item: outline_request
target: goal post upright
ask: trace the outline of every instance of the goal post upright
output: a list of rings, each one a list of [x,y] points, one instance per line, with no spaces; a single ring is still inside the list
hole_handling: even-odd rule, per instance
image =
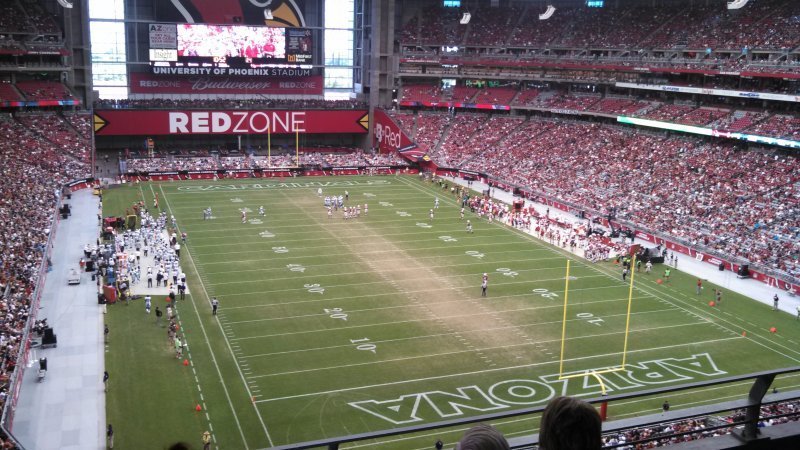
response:
[[[625,331],[623,348],[622,363],[621,368],[624,369],[626,365],[627,355],[627,351],[630,326],[630,321],[632,305],[632,298],[635,272],[633,269],[636,265],[636,253],[631,260],[630,269],[630,279],[628,303],[627,307]]]
[[[570,259],[567,259],[566,273],[565,278],[565,283],[564,302],[562,323],[561,346],[560,358],[559,373],[559,379],[563,374],[564,356],[566,336],[567,311],[568,301],[569,283],[570,263]]]

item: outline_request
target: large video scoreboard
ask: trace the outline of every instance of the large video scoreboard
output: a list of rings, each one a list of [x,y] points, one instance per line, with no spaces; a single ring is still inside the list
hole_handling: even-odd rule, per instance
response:
[[[174,73],[213,73],[218,75],[257,74],[262,68],[265,72],[271,68],[309,67],[313,60],[313,42],[311,29],[236,25],[190,24],[149,24],[149,57],[154,74],[161,72],[160,67],[188,68]]]

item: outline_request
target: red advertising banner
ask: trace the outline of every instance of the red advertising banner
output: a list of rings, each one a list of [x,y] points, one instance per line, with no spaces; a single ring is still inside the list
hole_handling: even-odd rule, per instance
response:
[[[374,112],[374,146],[378,149],[380,153],[401,152],[405,156],[410,156],[416,159],[423,156],[424,152],[415,150],[417,146],[411,140],[404,132],[384,111],[376,109]]]
[[[364,110],[301,110],[297,111],[279,110],[184,110],[177,111],[161,110],[140,111],[133,110],[105,110],[96,112],[94,118],[95,136],[130,136],[240,134],[266,134],[268,131],[275,134],[293,134],[297,132],[301,134],[366,134],[368,129],[368,112]]]
[[[202,76],[180,77],[159,76],[147,73],[130,72],[130,93],[135,94],[244,94],[256,95],[260,94],[281,95],[323,95],[324,87],[324,76],[288,77],[248,77]]]

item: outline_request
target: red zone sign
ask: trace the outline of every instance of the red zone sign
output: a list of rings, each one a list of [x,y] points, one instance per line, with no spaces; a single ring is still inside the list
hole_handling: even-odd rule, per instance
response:
[[[278,110],[183,110],[179,111],[161,110],[138,111],[130,110],[95,110],[94,127],[96,136],[204,135],[221,134],[266,134],[268,131],[275,134],[293,134],[297,132],[303,134],[367,134],[369,119],[367,110],[310,110],[300,111]]]

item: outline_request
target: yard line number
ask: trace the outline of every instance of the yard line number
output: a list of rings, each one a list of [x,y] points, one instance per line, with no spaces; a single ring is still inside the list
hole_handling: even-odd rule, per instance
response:
[[[316,293],[323,294],[325,290],[325,289],[320,286],[319,284],[304,284],[304,288],[308,290],[309,293]]]
[[[585,321],[594,325],[600,326],[602,325],[604,321],[602,318],[596,317],[591,313],[579,313],[575,315],[577,318],[585,320]]]
[[[377,345],[371,343],[369,338],[362,338],[358,339],[351,339],[350,342],[355,345],[356,350],[373,352],[371,353],[375,354],[376,354]]]
[[[340,308],[325,308],[324,310],[325,314],[328,314],[330,318],[335,319],[337,319],[347,321],[348,314],[344,313],[342,309]]]
[[[306,269],[303,265],[299,264],[289,264],[285,266],[290,270],[290,271],[295,272],[303,273]]]
[[[532,289],[532,293],[536,294],[544,298],[548,298],[553,299],[558,298],[558,294],[555,293],[543,288]]]

